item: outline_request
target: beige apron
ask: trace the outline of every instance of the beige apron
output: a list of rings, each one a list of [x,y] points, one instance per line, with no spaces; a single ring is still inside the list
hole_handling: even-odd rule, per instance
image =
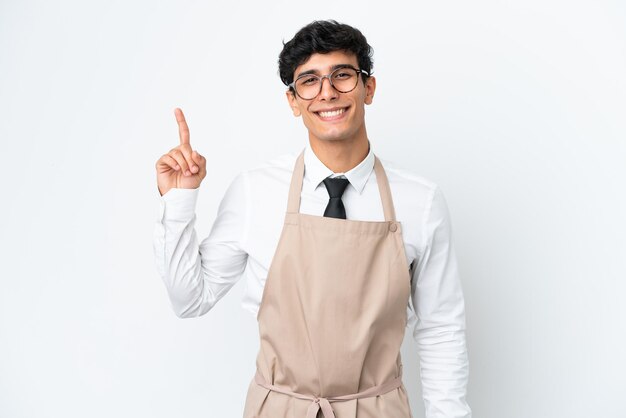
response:
[[[303,151],[297,159],[292,176],[283,230],[269,270],[258,314],[260,349],[256,360],[257,372],[249,385],[243,418],[412,418],[406,392],[402,380],[401,346],[407,321],[406,310],[410,293],[410,279],[400,225],[395,219],[395,213],[387,177],[379,160],[375,158],[374,167],[386,221],[358,221],[332,218],[299,213],[304,167]]]

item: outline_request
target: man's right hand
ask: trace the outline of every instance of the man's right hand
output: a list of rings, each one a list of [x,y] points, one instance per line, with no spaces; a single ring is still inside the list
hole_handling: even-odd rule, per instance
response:
[[[172,149],[161,157],[156,163],[157,179],[157,183],[160,194],[163,195],[168,192],[171,188],[179,188],[194,189],[199,187],[206,174],[206,159],[196,151],[191,149],[190,140],[189,129],[182,111],[179,107],[174,110],[179,129],[180,145]]]

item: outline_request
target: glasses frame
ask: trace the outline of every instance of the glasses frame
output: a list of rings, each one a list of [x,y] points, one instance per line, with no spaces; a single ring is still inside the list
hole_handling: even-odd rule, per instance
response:
[[[349,65],[345,65],[337,68],[328,74],[319,76],[314,74],[307,74],[301,75],[289,84],[288,83],[288,87],[299,97],[303,100],[314,100],[321,92],[324,78],[328,79],[331,86],[335,90],[340,93],[348,93],[354,90],[358,85],[358,78],[360,78],[361,74],[365,74],[368,78],[371,74],[364,70],[355,68]],[[357,81],[352,89],[345,91],[341,91],[333,84],[331,76],[338,71],[347,68],[351,69],[357,72]],[[319,78],[319,89],[316,95],[308,99],[301,96],[298,92],[295,86],[296,82],[300,79],[306,77],[310,77],[313,76]]]

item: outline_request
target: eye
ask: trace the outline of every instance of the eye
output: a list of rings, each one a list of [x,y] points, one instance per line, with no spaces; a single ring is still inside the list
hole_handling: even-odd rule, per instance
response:
[[[300,79],[299,79],[298,83],[302,85],[312,85],[318,82],[318,78],[314,76],[309,76],[311,77],[304,77]]]
[[[339,68],[333,75],[333,79],[338,80],[348,80],[355,76],[357,74],[356,73],[353,69],[349,68]]]

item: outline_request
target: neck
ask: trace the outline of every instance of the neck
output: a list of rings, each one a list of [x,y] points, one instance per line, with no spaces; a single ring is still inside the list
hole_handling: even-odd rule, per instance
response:
[[[344,140],[324,141],[312,137],[308,138],[313,151],[320,161],[327,167],[335,173],[345,173],[356,166],[363,161],[368,154],[369,150],[369,142],[366,135],[364,135],[353,141]]]

